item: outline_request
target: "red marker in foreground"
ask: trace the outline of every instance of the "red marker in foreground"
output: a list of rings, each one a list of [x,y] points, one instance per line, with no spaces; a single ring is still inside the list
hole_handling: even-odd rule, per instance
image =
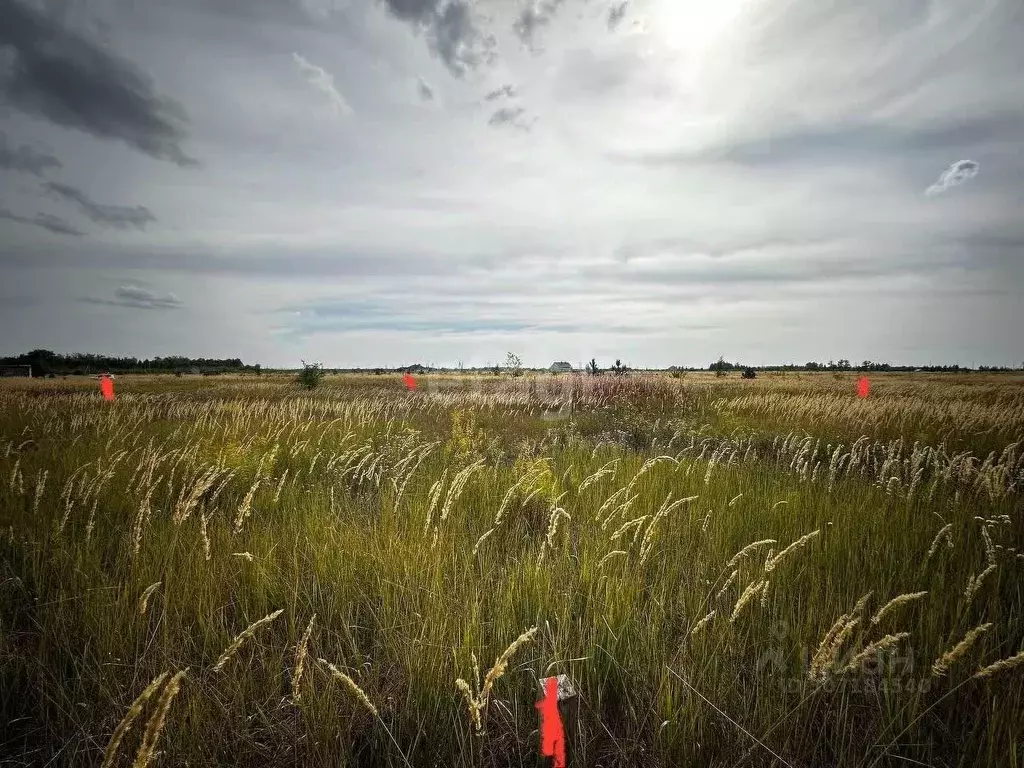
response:
[[[550,677],[545,680],[545,694],[543,699],[535,704],[541,715],[541,755],[553,757],[553,768],[565,768],[566,764],[565,749],[565,734],[558,707],[558,678]]]
[[[404,385],[410,390],[414,390],[417,386],[414,378],[411,374],[407,373],[403,377]]]
[[[100,391],[105,400],[112,401],[115,399],[114,391],[113,380],[109,375],[105,374],[100,377]]]
[[[869,381],[866,377],[862,377],[858,383],[857,393],[860,398],[864,398],[868,397],[870,389]]]

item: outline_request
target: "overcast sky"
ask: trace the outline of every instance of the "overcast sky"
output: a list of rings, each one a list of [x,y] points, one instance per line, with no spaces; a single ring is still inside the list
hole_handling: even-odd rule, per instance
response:
[[[0,0],[0,354],[38,348],[123,355],[236,357],[266,365],[389,366],[413,363],[483,365],[516,351],[528,365],[620,358],[634,366],[705,365],[720,356],[753,364],[846,358],[915,363],[1020,364],[1024,354],[1024,6],[1017,0],[178,0]]]

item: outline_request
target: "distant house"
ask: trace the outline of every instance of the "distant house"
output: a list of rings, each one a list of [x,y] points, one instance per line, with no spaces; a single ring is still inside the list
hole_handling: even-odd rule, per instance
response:
[[[32,370],[30,365],[0,365],[0,377],[32,377]]]
[[[554,374],[561,373],[571,373],[574,369],[570,363],[562,361],[553,362],[549,369],[549,371]]]

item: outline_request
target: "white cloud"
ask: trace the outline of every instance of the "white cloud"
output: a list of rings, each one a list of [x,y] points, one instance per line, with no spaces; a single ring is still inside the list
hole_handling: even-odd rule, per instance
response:
[[[336,116],[342,116],[351,115],[353,111],[351,107],[335,86],[333,75],[312,63],[298,53],[293,53],[292,57],[309,84],[322,93],[326,98],[329,105]]]
[[[925,190],[925,194],[929,196],[938,195],[975,177],[979,171],[979,164],[974,161],[965,159],[953,163],[940,175],[939,179]]]

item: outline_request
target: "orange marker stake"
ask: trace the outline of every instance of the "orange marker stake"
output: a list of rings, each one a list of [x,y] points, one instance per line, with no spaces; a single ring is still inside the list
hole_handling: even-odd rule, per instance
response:
[[[868,397],[870,389],[869,381],[866,377],[862,377],[858,383],[857,393],[860,398],[864,398]]]
[[[112,378],[107,374],[101,376],[100,385],[100,391],[106,401],[113,401],[115,398],[113,382]]]

